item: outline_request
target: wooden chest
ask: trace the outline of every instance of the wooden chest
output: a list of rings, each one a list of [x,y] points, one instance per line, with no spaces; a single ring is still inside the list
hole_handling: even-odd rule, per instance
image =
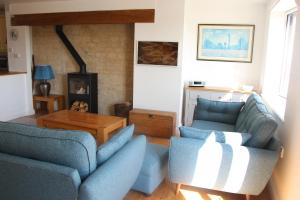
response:
[[[129,118],[129,123],[135,125],[135,133],[138,134],[144,134],[148,136],[155,137],[169,138],[173,135],[175,134],[176,120],[176,113],[174,112],[169,112],[150,110],[138,109],[134,109],[130,111]]]

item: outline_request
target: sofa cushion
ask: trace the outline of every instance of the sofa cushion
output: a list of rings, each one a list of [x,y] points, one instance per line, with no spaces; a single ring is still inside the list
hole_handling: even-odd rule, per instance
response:
[[[97,155],[97,164],[100,165],[106,161],[107,160],[120,149],[132,138],[133,133],[134,129],[134,125],[130,125],[122,129],[108,141],[104,144],[99,147],[98,146]]]
[[[252,93],[248,98],[245,104],[245,105],[239,114],[236,122],[235,129],[236,130],[240,131],[240,127],[245,123],[245,120],[248,116],[250,110],[257,105],[259,105],[259,104],[263,106],[265,105],[261,97],[255,93]],[[266,109],[265,112],[268,112]]]
[[[234,131],[234,125],[228,124],[217,122],[208,121],[202,120],[194,120],[192,124],[192,127],[205,130],[209,130],[226,131]]]
[[[244,145],[258,148],[263,148],[269,141],[273,135],[276,130],[278,125],[276,121],[259,95],[255,94],[252,94],[247,101],[245,107],[239,115],[235,129],[238,132],[246,132],[252,135],[251,139]]]
[[[208,142],[215,142],[224,143],[232,145],[243,145],[251,138],[251,134],[247,133],[231,132],[222,131],[206,130],[201,130],[196,128],[190,127],[185,127],[183,126],[179,128],[180,130],[180,136],[183,137],[197,139],[205,140]]]
[[[32,126],[12,123],[0,122],[0,152],[13,155],[56,164],[70,167],[78,170],[81,178],[83,179],[92,173],[96,168],[96,143],[94,138],[88,133],[80,131],[68,131],[49,129],[39,128]]]
[[[212,130],[204,130],[196,128],[191,127],[181,126],[180,128],[179,126],[180,136],[180,137],[191,138],[204,140],[211,134]]]
[[[197,100],[197,104],[195,108],[194,115],[194,120],[202,120],[218,122],[231,124],[235,124],[237,119],[238,115],[245,103],[243,102],[231,102],[213,101],[205,99],[199,98]]]

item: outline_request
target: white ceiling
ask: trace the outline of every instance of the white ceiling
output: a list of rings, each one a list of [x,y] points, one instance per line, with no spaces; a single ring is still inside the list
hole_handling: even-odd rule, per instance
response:
[[[48,1],[52,1],[50,0],[0,0],[0,4],[13,3],[20,3],[35,2],[39,2]],[[57,0],[60,1],[67,1],[65,0]]]
[[[48,1],[52,1],[50,0],[0,0],[0,4],[11,3],[19,3],[34,2],[39,2]],[[252,1],[256,3],[265,3],[269,1],[270,0],[244,0],[245,1]],[[66,0],[57,0],[60,1],[68,1]],[[239,0],[239,1],[243,1],[243,0]]]
[[[42,2],[53,1],[51,0],[0,0],[0,6],[8,3],[22,3],[37,2]],[[268,2],[270,0],[237,0],[240,1],[252,1],[254,3],[261,3],[263,4]],[[56,0],[59,1],[70,1],[68,0]]]

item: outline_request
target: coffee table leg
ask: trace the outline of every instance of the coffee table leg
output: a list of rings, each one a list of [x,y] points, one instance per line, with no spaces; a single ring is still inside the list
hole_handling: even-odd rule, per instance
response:
[[[44,119],[38,118],[37,119],[37,126],[40,127],[44,127],[43,120]]]
[[[123,128],[127,126],[127,122],[125,118],[122,122],[123,123],[118,123],[116,127],[113,130],[107,131],[107,129],[101,129],[97,131],[97,141],[101,143],[99,144],[102,144],[106,142],[107,142],[107,141],[109,138],[109,133],[113,132],[121,128]]]
[[[104,144],[108,139],[108,132],[104,130],[98,130],[97,137],[97,141],[101,143],[99,144]]]
[[[49,99],[49,101],[47,103],[48,111],[49,113],[53,113],[54,111],[54,99]]]
[[[59,97],[57,98],[58,106],[58,110],[63,110],[64,108],[64,96]]]
[[[127,119],[124,119],[123,122],[123,127],[121,128],[125,128],[127,125]]]

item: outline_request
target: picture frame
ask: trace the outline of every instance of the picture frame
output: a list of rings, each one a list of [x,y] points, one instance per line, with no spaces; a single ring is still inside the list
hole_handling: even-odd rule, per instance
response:
[[[138,49],[137,64],[153,65],[168,66],[177,66],[178,62],[178,42],[166,42],[146,41],[138,41]]]
[[[255,25],[241,24],[198,24],[197,56],[197,60],[212,61],[235,62],[241,62],[252,63],[254,41]]]

